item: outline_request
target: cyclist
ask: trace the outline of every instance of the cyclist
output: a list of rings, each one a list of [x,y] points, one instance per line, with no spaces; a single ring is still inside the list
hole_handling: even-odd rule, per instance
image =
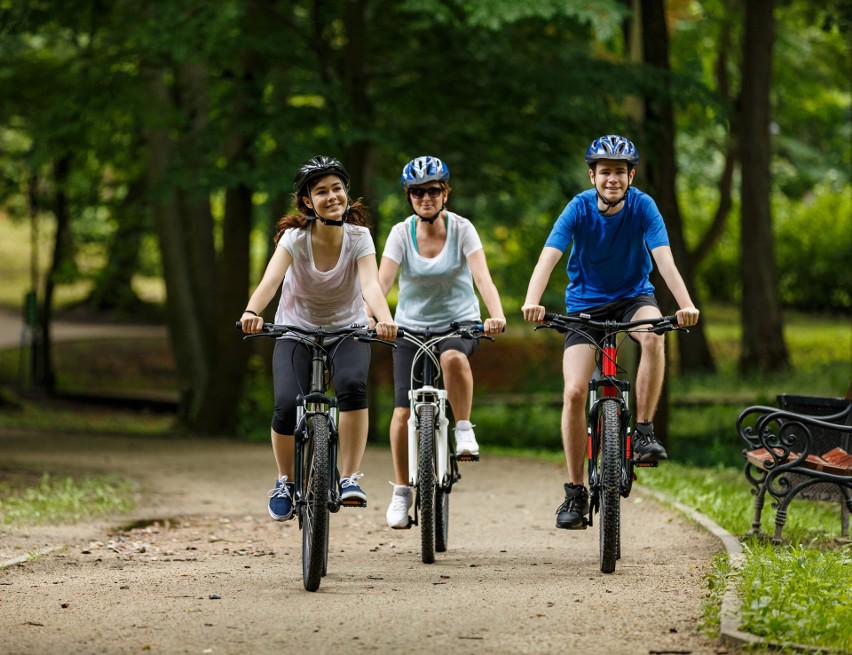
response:
[[[393,227],[387,239],[379,268],[379,282],[385,295],[390,291],[399,272],[399,293],[395,319],[401,327],[415,331],[446,326],[455,321],[480,323],[480,306],[474,288],[478,289],[490,315],[484,322],[484,332],[490,335],[502,332],[506,323],[499,294],[492,280],[481,241],[475,228],[469,220],[447,210],[450,172],[446,164],[434,156],[421,156],[409,162],[402,171],[402,184],[413,214]],[[408,512],[414,500],[408,482],[407,421],[410,413],[408,396],[412,363],[417,349],[408,342],[398,338],[393,354],[395,405],[390,427],[390,441],[396,481],[386,517],[390,527],[403,528],[408,527]],[[454,433],[457,453],[479,454],[479,448],[471,421],[473,379],[469,358],[476,349],[477,341],[451,337],[439,343],[440,361],[445,386],[455,422]]]
[[[293,211],[278,221],[274,253],[258,286],[251,296],[240,319],[245,333],[258,333],[263,325],[262,312],[280,288],[281,292],[274,323],[332,329],[367,323],[366,300],[377,319],[376,329],[379,338],[395,340],[397,328],[379,283],[374,244],[367,226],[371,215],[360,199],[350,202],[348,194],[350,177],[338,159],[318,155],[303,164],[294,177]],[[368,427],[366,383],[370,357],[370,344],[344,338],[330,347],[339,412],[340,456],[339,460],[341,501],[344,505],[366,506],[366,496],[357,481],[364,475],[358,471],[365,451]],[[293,517],[294,433],[296,425],[296,395],[309,388],[311,364],[310,351],[295,338],[284,337],[275,342],[273,358],[274,408],[271,427],[271,439],[278,472],[274,488],[269,493],[268,512],[274,520],[284,521]]]
[[[622,136],[608,135],[594,140],[584,155],[593,188],[580,193],[569,202],[555,222],[531,276],[522,312],[526,321],[542,322],[546,309],[539,304],[553,269],[567,249],[573,244],[567,264],[568,283],[565,295],[566,311],[573,316],[583,312],[595,319],[624,321],[661,316],[649,277],[654,262],[679,307],[677,315],[679,325],[690,326],[697,322],[699,316],[672,256],[665,224],[653,198],[632,186],[639,155],[633,143]],[[595,351],[588,342],[598,342],[602,335],[594,330],[570,331],[566,334],[563,358],[564,396],[561,429],[569,481],[564,487],[565,499],[557,511],[556,528],[581,529],[589,507],[589,494],[583,483],[583,467],[587,437],[586,402],[589,382],[595,367]],[[636,381],[636,424],[633,439],[633,456],[637,462],[651,462],[668,458],[665,449],[654,436],[653,420],[663,382],[665,361],[663,335],[646,332],[630,335],[639,343],[641,354]]]

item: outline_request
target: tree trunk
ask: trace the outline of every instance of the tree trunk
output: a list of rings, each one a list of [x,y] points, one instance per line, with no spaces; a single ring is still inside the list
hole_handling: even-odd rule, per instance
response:
[[[676,182],[677,168],[675,150],[675,126],[673,106],[670,93],[665,93],[658,100],[650,99],[646,102],[646,142],[657,145],[647,159],[647,172],[652,192],[666,221],[673,255],[693,301],[699,305],[694,282],[693,266],[686,246],[681,215],[676,197]],[[643,48],[645,62],[660,71],[664,79],[668,82],[670,71],[667,30],[663,0],[647,0],[642,2]],[[680,367],[685,372],[715,372],[715,366],[702,322],[689,330],[689,337],[677,340]],[[667,314],[673,313],[677,308],[671,295],[665,285],[657,285],[663,311]]]
[[[742,174],[741,203],[742,348],[740,366],[743,371],[754,372],[779,370],[789,367],[789,357],[783,338],[783,326],[777,282],[770,200],[771,187],[770,172],[770,98],[774,29],[773,0],[746,0],[742,85],[739,121],[740,131],[739,146]]]

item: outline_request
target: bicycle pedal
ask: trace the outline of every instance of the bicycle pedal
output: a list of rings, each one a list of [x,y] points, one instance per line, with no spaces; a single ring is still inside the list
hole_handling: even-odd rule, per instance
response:
[[[474,453],[464,452],[466,453],[457,454],[456,457],[457,460],[463,462],[476,462],[480,461],[480,456],[478,453]]]
[[[638,467],[647,468],[655,468],[659,466],[659,461],[645,462],[638,462],[634,461],[634,466]]]
[[[351,498],[349,499],[341,500],[340,505],[345,507],[352,508],[365,508],[367,505],[367,501],[363,499],[355,498]]]

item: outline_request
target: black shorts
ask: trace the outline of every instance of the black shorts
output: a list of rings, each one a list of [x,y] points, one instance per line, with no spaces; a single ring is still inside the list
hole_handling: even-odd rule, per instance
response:
[[[641,294],[637,296],[618,300],[578,312],[570,312],[569,316],[577,317],[581,314],[588,314],[592,320],[601,321],[612,320],[622,322],[629,321],[641,307],[650,306],[659,309],[655,297],[649,294]],[[564,349],[577,344],[588,343],[600,344],[604,336],[604,330],[583,326],[576,326],[582,329],[568,331],[565,336]]]
[[[401,338],[396,338],[396,347],[392,352],[395,393],[395,407],[408,407],[410,403],[408,395],[411,385],[411,369],[417,349],[415,345]],[[437,345],[439,353],[453,350],[461,352],[470,358],[477,348],[479,339],[463,339],[457,336],[440,341]],[[420,382],[419,370],[415,378],[415,384]],[[406,329],[407,332],[417,334],[415,331]]]

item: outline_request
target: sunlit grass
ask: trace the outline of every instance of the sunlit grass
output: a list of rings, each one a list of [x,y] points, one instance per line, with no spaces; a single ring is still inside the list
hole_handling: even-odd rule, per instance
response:
[[[783,644],[816,644],[844,653],[852,653],[852,548],[846,547],[834,550],[822,550],[806,544],[796,544],[779,548],[752,541],[745,544],[746,560],[738,573],[738,586],[742,600],[742,627],[749,632]]]
[[[45,472],[36,486],[18,488],[0,481],[0,525],[15,526],[54,523],[73,523],[96,516],[129,511],[133,506],[133,487],[129,482],[113,476],[85,477],[77,480],[70,477],[56,478]]]

